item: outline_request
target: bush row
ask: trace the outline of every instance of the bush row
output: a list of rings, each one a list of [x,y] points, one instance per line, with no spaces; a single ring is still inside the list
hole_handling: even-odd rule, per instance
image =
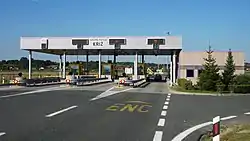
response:
[[[234,79],[233,84],[229,85],[229,87],[227,91],[225,87],[225,86],[222,82],[218,82],[217,86],[216,84],[217,89],[216,87],[217,92],[224,93],[250,93],[250,75],[246,74],[240,74],[242,75],[237,75]],[[201,90],[200,86],[196,85],[198,84],[193,84],[192,81],[184,78],[181,78],[177,80],[178,87],[179,87],[184,90]]]

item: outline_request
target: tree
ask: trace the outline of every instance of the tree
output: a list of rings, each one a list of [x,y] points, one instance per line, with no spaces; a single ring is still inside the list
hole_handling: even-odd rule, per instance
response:
[[[222,76],[222,83],[223,83],[225,87],[224,86],[224,90],[227,90],[225,91],[229,90],[229,85],[232,85],[233,84],[233,80],[235,76],[234,75],[235,70],[235,66],[233,57],[231,49],[229,49],[227,59],[225,64],[225,68],[223,73],[222,74],[223,78]]]
[[[203,69],[200,75],[198,83],[197,83],[201,90],[214,91],[218,90],[217,89],[217,85],[220,79],[219,70],[217,63],[216,65],[216,60],[212,55],[213,52],[210,45],[209,48],[207,52],[207,58],[204,58],[205,63],[203,65]]]

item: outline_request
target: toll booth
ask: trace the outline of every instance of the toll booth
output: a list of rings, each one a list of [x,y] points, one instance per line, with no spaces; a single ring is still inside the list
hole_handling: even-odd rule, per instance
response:
[[[137,71],[138,71],[139,78],[145,78],[146,76],[145,77],[146,73],[145,64],[143,63],[138,63],[138,67]]]
[[[110,79],[111,79],[114,72],[113,71],[113,67],[112,63],[103,63],[102,66],[102,77],[106,77]]]
[[[83,65],[81,63],[77,63],[75,64],[70,64],[70,72],[75,75],[83,75]]]

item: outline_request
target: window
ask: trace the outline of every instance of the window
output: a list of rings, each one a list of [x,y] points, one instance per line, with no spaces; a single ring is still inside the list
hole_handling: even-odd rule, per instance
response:
[[[194,70],[188,69],[186,71],[186,77],[194,77]]]
[[[203,70],[201,69],[199,69],[198,72],[198,77],[199,77]]]

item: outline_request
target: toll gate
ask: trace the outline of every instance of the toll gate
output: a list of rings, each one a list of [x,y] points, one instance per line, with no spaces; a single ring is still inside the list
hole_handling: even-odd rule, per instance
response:
[[[65,79],[66,75],[66,56],[71,55],[86,55],[86,70],[88,70],[88,63],[90,55],[98,55],[99,60],[98,69],[98,78],[107,77],[111,79],[116,79],[116,73],[114,70],[114,66],[116,63],[116,57],[119,55],[134,55],[134,64],[132,74],[133,80],[145,78],[145,71],[140,71],[146,69],[143,67],[145,55],[153,55],[170,56],[170,79],[170,84],[176,83],[176,79],[178,78],[179,70],[178,64],[180,51],[182,50],[182,37],[178,36],[124,36],[122,37],[109,36],[98,37],[20,37],[20,49],[28,51],[29,55],[29,80],[32,76],[32,53],[34,52],[45,53],[49,54],[58,55],[59,59],[59,76]],[[113,55],[113,63],[109,62],[102,65],[101,55]],[[143,59],[139,64],[138,60],[139,55]]]

